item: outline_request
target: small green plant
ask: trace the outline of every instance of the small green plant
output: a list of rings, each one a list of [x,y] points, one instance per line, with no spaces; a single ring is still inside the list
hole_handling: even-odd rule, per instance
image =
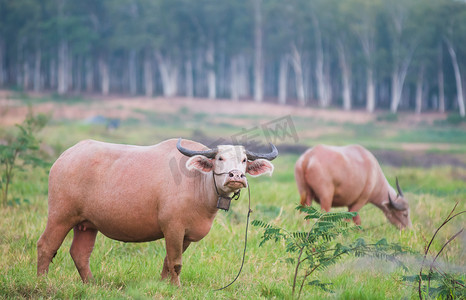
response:
[[[446,121],[446,123],[453,125],[459,125],[466,122],[466,118],[462,117],[459,113],[453,113],[448,115],[445,121]]]
[[[434,125],[439,126],[461,126],[461,125],[466,123],[466,118],[461,116],[458,112],[456,112],[448,114],[446,118],[441,120],[436,120],[434,121]]]
[[[399,118],[398,119],[398,114],[394,113],[385,113],[377,116],[376,120],[382,122],[398,122]]]
[[[9,188],[16,172],[25,170],[26,166],[30,165],[34,167],[39,166],[45,166],[46,162],[41,159],[38,154],[39,146],[39,142],[35,134],[42,129],[47,123],[49,118],[45,115],[41,114],[34,116],[31,111],[30,111],[22,124],[16,124],[18,131],[13,134],[5,134],[5,137],[2,137],[0,143],[0,154],[1,176],[0,186],[1,192],[1,207],[7,204]],[[14,201],[18,204],[18,199]]]
[[[458,204],[457,202],[453,209],[441,225],[437,229],[429,242],[425,248],[424,256],[419,273],[415,275],[402,277],[405,281],[417,283],[419,299],[426,299],[430,297],[444,299],[466,299],[466,289],[465,282],[460,279],[460,275],[448,273],[441,270],[436,262],[442,252],[446,247],[450,243],[463,232],[464,228],[462,228],[445,242],[438,253],[433,258],[431,262],[428,266],[428,271],[424,272],[424,266],[426,266],[426,260],[433,242],[439,230],[454,218],[457,217],[466,212],[466,211],[463,211],[453,214]]]
[[[306,282],[310,286],[318,287],[325,291],[330,292],[331,283],[324,283],[318,280],[317,272],[337,263],[343,256],[352,254],[358,257],[363,256],[369,256],[391,260],[401,265],[401,264],[396,258],[397,255],[405,252],[401,246],[388,243],[386,239],[382,239],[373,244],[368,243],[362,238],[358,238],[354,242],[348,243],[343,242],[343,237],[349,236],[354,230],[361,230],[359,226],[352,225],[348,220],[356,216],[357,212],[321,212],[311,206],[309,207],[299,206],[295,208],[305,214],[305,220],[309,220],[310,229],[306,231],[289,231],[258,220],[253,220],[252,225],[263,228],[264,232],[260,246],[266,242],[272,240],[276,242],[284,240],[286,244],[286,251],[297,257],[290,257],[286,261],[295,265],[295,271],[293,277],[292,296],[295,297],[297,286],[298,288],[298,279],[301,280],[297,297],[298,299]],[[313,281],[309,281],[312,277]]]
[[[191,112],[190,111],[189,107],[185,106],[182,106],[178,111],[179,114],[183,115],[187,115]]]

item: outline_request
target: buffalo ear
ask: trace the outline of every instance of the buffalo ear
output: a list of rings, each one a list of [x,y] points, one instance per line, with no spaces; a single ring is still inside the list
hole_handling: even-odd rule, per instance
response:
[[[213,168],[213,160],[201,155],[195,155],[188,159],[186,163],[186,169],[191,170],[195,169],[200,171],[204,173],[209,173]]]
[[[259,176],[264,174],[268,174],[271,176],[273,172],[274,168],[273,164],[268,161],[269,160],[261,159],[257,159],[253,161],[248,161],[247,166],[246,172],[250,174],[250,175],[254,177]]]

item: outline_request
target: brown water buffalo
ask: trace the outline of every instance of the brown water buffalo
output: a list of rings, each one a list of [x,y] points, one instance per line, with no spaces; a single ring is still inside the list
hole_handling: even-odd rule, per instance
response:
[[[300,195],[302,205],[310,205],[313,198],[320,204],[322,209],[328,212],[331,207],[347,206],[349,210],[357,212],[367,203],[371,203],[381,209],[389,221],[400,229],[411,226],[408,203],[405,199],[396,179],[398,193],[391,187],[384,175],[375,157],[366,149],[358,145],[351,145],[342,147],[319,145],[305,151],[297,161],[295,167],[295,177]],[[353,218],[355,223],[360,225],[361,221],[359,215]]]
[[[269,161],[277,156],[278,152],[273,144],[271,153],[261,154],[245,150],[243,146],[220,145],[212,150],[195,141],[184,140],[181,147],[181,140],[171,139],[152,146],[136,146],[105,143],[91,140],[82,141],[64,152],[51,168],[49,177],[48,220],[45,230],[37,244],[38,257],[37,274],[41,275],[47,272],[51,261],[69,231],[74,229],[74,235],[70,253],[83,281],[88,282],[92,277],[89,265],[90,256],[94,246],[96,236],[98,231],[110,238],[126,242],[144,242],[165,238],[167,252],[161,274],[162,279],[169,276],[173,284],[180,285],[179,277],[182,264],[182,254],[191,243],[200,240],[208,234],[218,210],[217,203],[219,198],[226,200],[232,194],[247,186],[246,173],[256,176],[273,173],[273,166]]]

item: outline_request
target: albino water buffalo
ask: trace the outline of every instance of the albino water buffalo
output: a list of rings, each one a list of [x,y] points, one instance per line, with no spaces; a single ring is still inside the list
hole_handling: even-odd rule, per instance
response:
[[[274,167],[269,161],[279,155],[274,145],[270,153],[262,154],[248,151],[242,146],[221,145],[213,149],[209,149],[203,145],[194,141],[184,140],[181,147],[181,140],[171,139],[152,146],[136,146],[105,143],[91,140],[82,141],[64,152],[51,168],[49,178],[48,219],[45,231],[37,242],[38,260],[37,270],[38,276],[47,272],[49,265],[68,232],[73,229],[74,235],[70,253],[83,281],[88,282],[92,277],[89,262],[98,231],[110,238],[126,242],[144,242],[165,238],[167,252],[161,274],[162,279],[170,277],[172,284],[180,285],[179,276],[182,264],[182,254],[191,243],[200,240],[208,234],[218,210],[217,203],[228,203],[227,207],[219,206],[228,210],[230,195],[247,186],[245,172],[255,177],[267,173],[271,175]]]
[[[358,212],[366,203],[371,203],[381,209],[389,221],[400,229],[411,226],[408,203],[405,199],[396,179],[397,192],[391,187],[384,175],[375,157],[366,149],[358,145],[353,145],[341,147],[318,145],[306,151],[297,161],[295,167],[295,177],[301,199],[301,205],[310,205],[313,198],[320,204],[322,209],[328,212],[331,207],[347,206],[350,211]],[[360,225],[361,221],[359,215],[353,218],[355,223]]]

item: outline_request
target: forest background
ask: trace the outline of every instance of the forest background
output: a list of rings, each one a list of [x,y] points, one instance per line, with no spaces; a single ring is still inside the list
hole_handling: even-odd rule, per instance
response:
[[[386,110],[395,113],[399,110],[420,112],[427,111],[452,111],[465,117],[464,96],[466,61],[466,2],[456,0],[294,0],[290,1],[262,0],[219,1],[211,0],[111,0],[93,1],[41,0],[0,0],[0,86],[20,90],[47,91],[63,95],[72,93],[117,94],[173,97],[178,96],[218,99],[249,100],[319,107],[337,107],[345,110],[360,109],[369,111]]]

